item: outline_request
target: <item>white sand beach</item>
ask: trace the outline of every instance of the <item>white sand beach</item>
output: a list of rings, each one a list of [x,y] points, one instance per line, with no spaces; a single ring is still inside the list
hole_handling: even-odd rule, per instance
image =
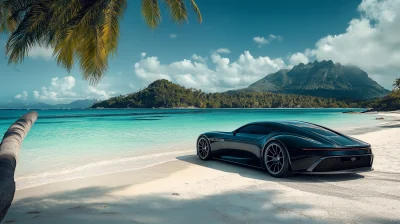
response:
[[[348,134],[371,144],[375,155],[374,171],[361,174],[337,175],[299,175],[282,179],[272,178],[262,170],[216,161],[202,161],[198,159],[193,148],[193,153],[178,157],[173,161],[138,170],[48,184],[16,191],[14,202],[5,219],[5,223],[55,223],[59,224],[88,223],[250,223],[400,223],[400,114],[379,113],[379,116],[391,116],[391,121],[379,127],[372,128],[366,133],[349,132]]]

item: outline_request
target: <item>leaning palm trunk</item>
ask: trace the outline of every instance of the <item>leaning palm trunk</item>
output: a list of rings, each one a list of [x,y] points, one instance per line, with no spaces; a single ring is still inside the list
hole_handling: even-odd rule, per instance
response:
[[[6,214],[9,208],[14,197],[15,190],[14,171],[15,173],[16,164],[21,145],[23,140],[36,120],[38,116],[37,112],[30,112],[19,118],[6,132],[0,145],[0,222],[2,221]]]

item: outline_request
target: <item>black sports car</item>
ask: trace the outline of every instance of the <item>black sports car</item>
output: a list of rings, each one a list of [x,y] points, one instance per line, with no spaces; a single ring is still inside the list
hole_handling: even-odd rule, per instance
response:
[[[319,125],[306,122],[296,121],[281,121],[279,122],[256,122],[247,124],[239,128],[232,132],[208,132],[200,135],[197,141],[197,153],[201,160],[206,160],[213,158],[238,163],[265,168],[272,177],[281,177],[285,176],[291,172],[296,173],[312,173],[316,174],[327,173],[350,173],[372,171],[373,157],[370,144],[364,142]]]

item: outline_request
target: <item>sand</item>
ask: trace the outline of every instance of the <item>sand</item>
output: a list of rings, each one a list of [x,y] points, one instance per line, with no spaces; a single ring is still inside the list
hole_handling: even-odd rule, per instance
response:
[[[216,161],[200,161],[194,153],[178,157],[175,160],[144,169],[49,184],[16,191],[15,199],[4,221],[20,223],[54,223],[58,224],[87,223],[255,223],[400,223],[400,125],[396,122],[400,116],[389,114],[393,120],[379,127],[371,128],[368,133],[352,135],[371,144],[375,155],[374,167],[375,171],[361,174],[337,175],[302,175],[281,179],[272,178],[262,170]],[[376,116],[387,116],[386,112]]]

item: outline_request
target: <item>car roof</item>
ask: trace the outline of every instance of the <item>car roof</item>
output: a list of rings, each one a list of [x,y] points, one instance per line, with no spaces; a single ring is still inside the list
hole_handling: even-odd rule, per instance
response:
[[[314,125],[314,124],[308,122],[293,120],[280,120],[278,121],[261,121],[248,123],[247,125],[251,124],[262,125],[269,125],[273,124],[278,125],[286,125],[295,126],[299,124],[303,124]]]

